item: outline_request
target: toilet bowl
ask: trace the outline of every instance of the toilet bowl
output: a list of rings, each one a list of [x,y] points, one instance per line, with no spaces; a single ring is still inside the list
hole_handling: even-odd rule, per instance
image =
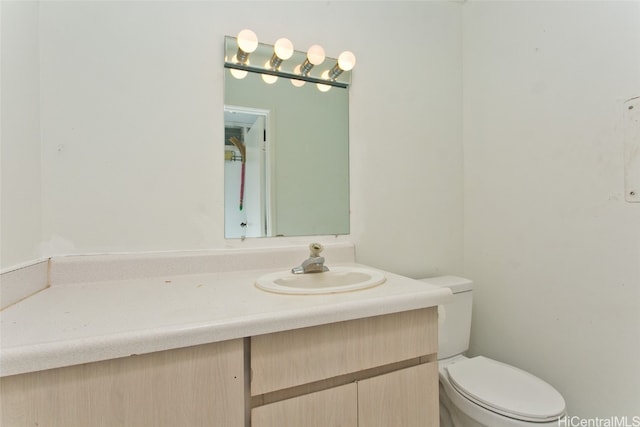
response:
[[[454,296],[453,302],[439,307],[439,345],[440,409],[440,427],[531,427],[558,426],[558,420],[565,415],[565,402],[561,394],[545,381],[525,371],[483,356],[467,357],[463,355],[468,348],[471,323],[472,289],[472,282],[466,279],[452,276],[420,279],[430,284],[450,288]]]
[[[561,395],[549,384],[526,372],[511,366],[480,356],[469,359],[463,356],[456,357],[439,361],[441,401],[442,405],[441,410],[447,411],[452,421],[448,426],[485,426],[498,427],[557,426],[558,419],[565,414],[565,402]],[[446,423],[441,422],[441,427],[447,427]]]

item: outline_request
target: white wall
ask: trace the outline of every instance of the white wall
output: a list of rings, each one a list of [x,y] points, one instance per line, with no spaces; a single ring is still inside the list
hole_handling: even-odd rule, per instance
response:
[[[350,92],[352,104],[350,115],[351,139],[351,177],[352,237],[356,244],[356,255],[359,261],[415,278],[441,274],[462,274],[463,214],[462,130],[461,115],[462,101],[461,2],[391,2],[355,2],[352,18],[358,29],[349,32],[362,44],[373,49],[362,54],[354,48],[358,61],[353,76],[354,82]]]
[[[208,3],[174,2],[72,2],[42,2],[40,8],[41,88],[41,123],[42,129],[44,238],[50,254],[99,252],[176,250],[205,248],[221,240],[223,233],[223,159],[221,154],[223,129],[222,101],[223,15]]]
[[[565,395],[570,415],[585,417],[640,416],[640,212],[640,205],[624,201],[622,118],[624,100],[640,94],[640,2],[474,2],[464,5],[464,42],[465,274],[476,282],[472,353],[483,353],[531,371],[555,385]]]
[[[0,266],[10,266],[40,258],[41,228],[41,174],[39,120],[38,6],[37,2],[18,2],[2,1],[0,10],[1,18],[1,48],[2,55],[1,66],[1,99],[0,154],[1,159],[0,176],[1,209],[0,216]]]
[[[436,271],[461,271],[462,261],[462,209],[460,3],[440,2],[82,2],[40,2],[39,20],[40,114],[42,165],[42,256],[74,253],[184,250],[275,245],[306,241],[310,238],[226,241],[223,236],[223,87],[223,35],[233,35],[246,26],[253,29],[263,41],[272,42],[284,35],[302,49],[319,42],[333,58],[346,48],[355,52],[358,61],[351,89],[351,236],[337,238],[355,241],[360,261],[417,276]],[[32,256],[22,252],[3,262],[3,268]],[[18,241],[2,233],[3,244],[13,252]],[[16,102],[3,93],[3,103]]]

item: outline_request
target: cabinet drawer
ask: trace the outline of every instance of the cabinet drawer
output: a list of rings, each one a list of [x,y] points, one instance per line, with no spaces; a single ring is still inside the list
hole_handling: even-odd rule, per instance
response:
[[[346,385],[301,396],[258,407],[252,410],[251,423],[252,427],[324,427],[328,426],[351,427],[357,427],[358,423],[357,394],[357,386],[354,382]]]
[[[257,395],[343,375],[418,357],[437,353],[437,307],[422,309],[281,332],[259,336],[251,338],[251,367],[252,371],[251,394]]]

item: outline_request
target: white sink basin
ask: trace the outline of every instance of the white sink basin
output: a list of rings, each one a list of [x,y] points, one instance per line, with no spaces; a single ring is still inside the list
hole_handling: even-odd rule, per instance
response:
[[[330,267],[330,270],[322,273],[294,274],[289,271],[279,272],[267,274],[257,279],[256,286],[261,289],[266,291],[285,294],[299,294],[304,295],[346,292],[370,288],[384,283],[386,279],[382,272],[358,267],[338,267]]]

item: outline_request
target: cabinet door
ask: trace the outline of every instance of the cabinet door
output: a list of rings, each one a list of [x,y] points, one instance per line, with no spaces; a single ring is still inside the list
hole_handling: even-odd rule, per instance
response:
[[[433,362],[415,366],[358,382],[358,406],[359,427],[385,427],[392,426],[415,427],[438,427],[439,423],[438,402],[438,377],[437,362]]]
[[[51,427],[132,427],[219,426],[244,427],[244,355],[241,339],[153,353],[0,378],[0,425],[10,427],[44,426]]]
[[[357,386],[354,382],[342,386],[308,394],[254,408],[251,413],[251,421],[252,427],[353,427],[357,427],[358,423],[357,397]]]

